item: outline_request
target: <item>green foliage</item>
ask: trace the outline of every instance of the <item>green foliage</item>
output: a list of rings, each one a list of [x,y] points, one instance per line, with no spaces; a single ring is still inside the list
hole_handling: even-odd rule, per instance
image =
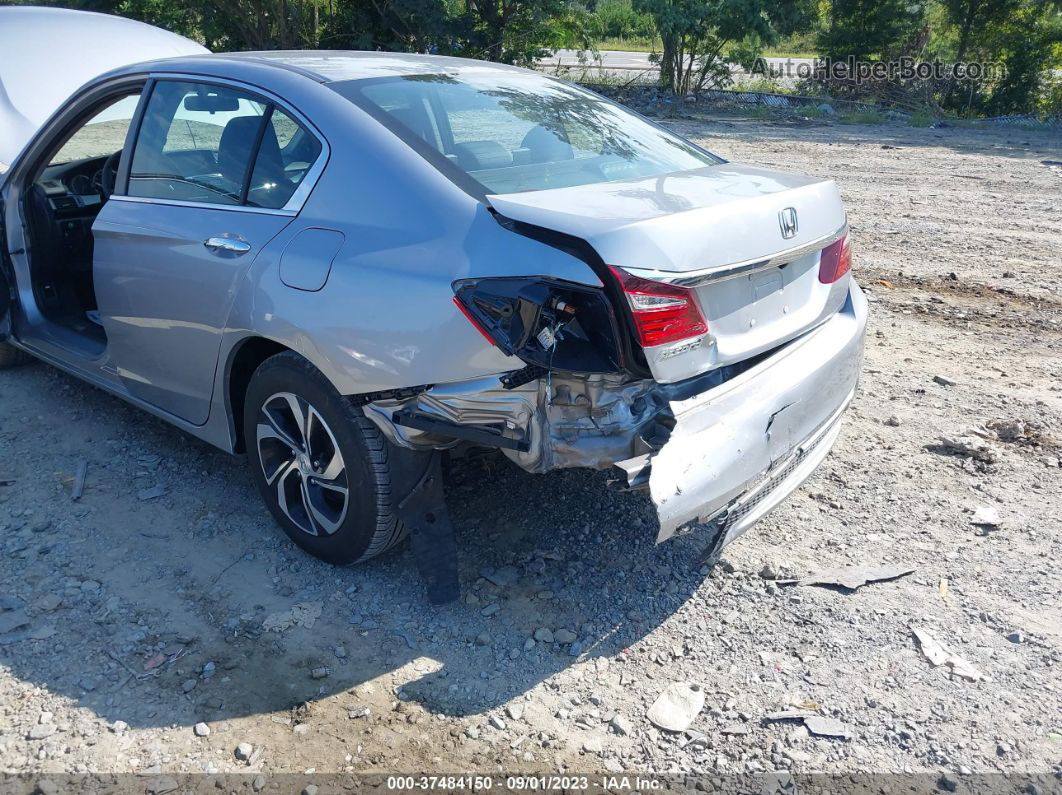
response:
[[[1043,0],[941,0],[948,21],[954,33],[954,61],[998,64],[1003,67],[1003,74],[991,80],[950,82],[941,100],[942,106],[963,114],[999,115],[1042,111],[1042,98],[1045,88],[1054,78],[1053,70],[1062,66],[1062,9],[1057,4]]]
[[[880,111],[872,109],[862,110],[846,111],[841,113],[836,117],[839,122],[846,124],[863,124],[867,125],[884,123],[888,121],[888,117]]]
[[[811,90],[961,117],[1015,113],[1058,115],[1062,106],[1062,82],[1055,70],[1062,69],[1062,0],[0,0],[6,2],[59,5],[127,16],[183,34],[215,50],[334,48],[425,52],[481,58],[527,65],[556,48],[591,50],[605,41],[612,47],[648,50],[658,55],[663,86],[678,95],[732,84],[732,64],[750,65],[757,55],[805,55],[813,52],[836,59],[891,59],[907,54],[926,61],[999,63],[1006,72],[982,81],[925,81],[916,85],[889,85],[872,89],[826,81],[801,88]]]
[[[635,11],[631,0],[598,0],[590,16],[589,27],[596,40],[639,41],[651,42],[655,37],[656,33],[652,17],[647,13]]]
[[[1046,119],[1053,119],[1062,121],[1062,76],[1052,75],[1049,79],[1045,80],[1042,86],[1040,95],[1037,101],[1037,111],[1040,116]]]
[[[707,88],[728,85],[731,81],[731,65],[736,62],[748,68],[764,45],[774,43],[780,36],[792,33],[811,24],[817,15],[814,0],[634,0],[634,10],[652,16],[662,43],[660,62],[662,87],[681,96]]]
[[[590,48],[593,40],[588,13],[568,0],[222,0],[43,0],[50,4],[123,15],[163,27],[202,42],[211,49],[220,51],[323,48],[338,49],[371,49],[443,53],[514,63],[529,64],[552,49],[561,47]]]
[[[834,60],[843,60],[849,57],[862,60],[891,55],[901,49],[904,42],[924,23],[924,7],[909,0],[831,0],[825,26],[819,31],[818,42],[822,54]]]
[[[596,50],[616,50],[654,53],[658,53],[661,48],[661,43],[654,33],[653,37],[637,38],[600,38],[595,41]]]
[[[793,94],[794,90],[791,85],[780,83],[766,77],[757,77],[752,77],[735,79],[732,85],[732,89],[736,91],[778,94]]]
[[[919,128],[926,128],[931,127],[935,120],[932,114],[926,111],[916,111],[909,116],[908,121],[909,126]]]

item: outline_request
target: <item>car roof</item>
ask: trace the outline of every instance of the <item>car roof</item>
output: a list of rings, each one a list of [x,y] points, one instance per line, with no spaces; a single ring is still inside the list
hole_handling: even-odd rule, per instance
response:
[[[486,61],[433,55],[368,51],[302,50],[298,51],[269,51],[224,53],[168,59],[130,67],[130,71],[149,66],[153,69],[178,72],[187,67],[213,71],[237,65],[249,67],[274,67],[301,74],[322,83],[338,82],[361,79],[429,74],[468,75],[474,73],[494,72],[527,73],[525,69]]]

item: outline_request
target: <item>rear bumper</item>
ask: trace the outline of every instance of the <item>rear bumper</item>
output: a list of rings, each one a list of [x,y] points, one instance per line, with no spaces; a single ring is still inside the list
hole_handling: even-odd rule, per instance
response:
[[[736,378],[696,396],[669,404],[677,422],[666,444],[650,458],[649,489],[659,517],[658,542],[666,540],[694,522],[714,522],[725,531],[724,544],[733,541],[797,488],[822,462],[838,436],[843,412],[854,396],[862,362],[868,303],[853,280],[844,307],[828,321]],[[619,464],[629,473],[640,465],[633,460]]]

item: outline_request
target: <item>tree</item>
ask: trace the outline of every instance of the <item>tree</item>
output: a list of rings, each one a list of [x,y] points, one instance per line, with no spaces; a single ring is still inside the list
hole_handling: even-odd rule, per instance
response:
[[[568,0],[465,0],[465,20],[470,56],[507,63],[531,64],[558,44],[574,44],[581,49],[591,45],[585,10],[572,5]]]
[[[729,84],[733,62],[749,66],[762,45],[773,43],[778,37],[806,28],[817,17],[814,0],[673,0],[634,0],[634,10],[651,15],[662,42],[660,59],[662,88],[680,95],[701,91],[704,87]],[[734,51],[732,56],[727,55],[728,47]]]
[[[976,38],[987,32],[990,28],[1007,21],[1017,10],[1024,0],[943,0],[943,4],[949,18],[959,30],[959,40],[955,55],[955,63],[962,65],[970,54],[971,46]],[[958,82],[953,80],[948,82],[947,90],[942,103],[946,105],[952,101]]]
[[[825,27],[819,33],[818,42],[822,55],[836,61],[842,61],[850,57],[858,61],[866,61],[876,58],[883,59],[897,52],[923,22],[926,13],[922,4],[908,0],[831,0]]]

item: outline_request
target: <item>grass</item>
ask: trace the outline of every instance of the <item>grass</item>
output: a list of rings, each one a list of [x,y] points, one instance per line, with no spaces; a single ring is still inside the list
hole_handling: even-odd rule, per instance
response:
[[[866,110],[859,110],[847,111],[840,113],[837,117],[839,122],[847,124],[864,124],[868,125],[885,123],[888,119],[885,114],[877,110],[868,109]]]
[[[628,51],[637,52],[660,52],[662,46],[659,40],[639,39],[607,38],[594,43],[598,50]]]
[[[776,58],[813,59],[819,57],[818,53],[810,51],[781,48],[765,48],[761,54],[763,57]]]
[[[781,84],[765,77],[752,77],[748,79],[742,79],[739,77],[729,88],[736,91],[756,92],[778,94],[796,94],[795,88],[788,85]]]
[[[822,109],[819,105],[803,105],[798,109],[798,113],[805,118],[814,119],[832,118],[834,114],[827,110]]]
[[[909,116],[908,123],[910,127],[925,128],[931,127],[935,120],[931,114],[925,111],[918,111],[913,113]]]

